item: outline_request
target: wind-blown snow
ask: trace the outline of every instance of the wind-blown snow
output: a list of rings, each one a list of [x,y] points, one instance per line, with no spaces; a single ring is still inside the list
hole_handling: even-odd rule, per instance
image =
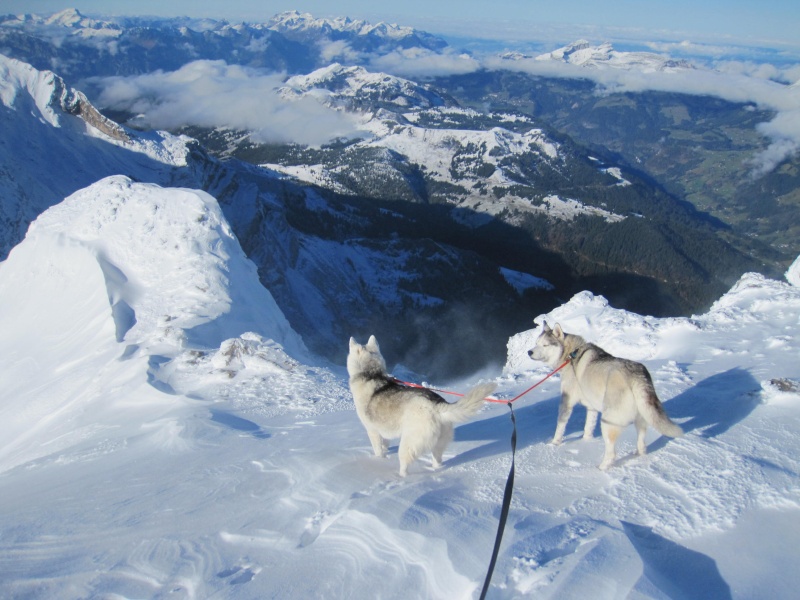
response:
[[[124,597],[227,598],[303,597],[470,598],[480,589],[491,551],[509,462],[510,419],[505,405],[487,405],[474,421],[458,427],[443,469],[434,473],[420,460],[405,480],[398,479],[395,444],[387,460],[376,459],[353,408],[343,368],[315,366],[256,277],[210,195],[191,190],[161,188],[114,176],[79,192],[43,214],[0,267],[0,585],[0,597],[28,598]],[[556,322],[617,354],[646,363],[668,413],[687,430],[683,439],[668,440],[648,431],[649,456],[636,458],[633,427],[620,437],[620,462],[606,473],[597,470],[603,441],[582,441],[579,409],[561,447],[550,446],[558,405],[558,375],[514,404],[518,430],[517,477],[509,520],[490,594],[491,598],[756,598],[793,598],[800,581],[794,550],[800,538],[800,364],[796,332],[800,319],[800,287],[748,273],[704,315],[660,320],[615,309],[586,291],[537,321]],[[541,378],[548,369],[526,358],[536,330],[513,336],[497,394],[508,399]],[[797,279],[796,262],[786,279]]]

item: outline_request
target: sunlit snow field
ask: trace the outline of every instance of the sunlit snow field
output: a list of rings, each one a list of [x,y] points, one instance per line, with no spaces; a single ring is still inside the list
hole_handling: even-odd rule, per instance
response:
[[[407,478],[399,478],[395,443],[386,459],[375,458],[353,407],[344,369],[312,357],[262,286],[211,195],[191,190],[162,188],[114,176],[87,187],[41,215],[0,268],[0,596],[12,598],[477,598],[490,558],[510,456],[511,423],[507,406],[488,404],[473,421],[458,427],[442,469],[433,472],[428,459],[414,463]],[[800,320],[800,265],[796,262],[783,282],[747,274],[704,315],[659,320],[614,309],[601,297],[582,292],[549,315],[532,315],[648,366],[668,413],[688,434],[674,441],[649,430],[647,457],[635,456],[635,429],[630,426],[620,439],[618,463],[607,472],[598,470],[603,441],[581,441],[583,409],[575,411],[563,446],[551,446],[559,396],[557,375],[514,404],[518,430],[517,475],[511,511],[489,598],[793,598],[800,583],[796,549],[800,539],[800,353],[796,333]],[[497,379],[499,397],[511,398],[549,371],[526,356],[538,333],[531,329],[510,339],[504,371],[479,377]],[[477,382],[434,382],[460,392]]]

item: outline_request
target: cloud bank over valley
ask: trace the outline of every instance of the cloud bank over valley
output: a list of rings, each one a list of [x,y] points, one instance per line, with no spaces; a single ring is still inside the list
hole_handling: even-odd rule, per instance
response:
[[[293,142],[315,146],[339,137],[349,137],[358,133],[355,119],[344,112],[334,110],[311,98],[301,98],[291,101],[284,99],[278,92],[285,82],[285,75],[237,65],[230,65],[222,61],[199,60],[187,64],[173,72],[158,71],[137,76],[104,78],[96,81],[103,87],[98,100],[100,105],[111,109],[128,111],[141,116],[139,120],[148,126],[159,129],[173,129],[189,125],[235,129],[250,131],[255,142]]]

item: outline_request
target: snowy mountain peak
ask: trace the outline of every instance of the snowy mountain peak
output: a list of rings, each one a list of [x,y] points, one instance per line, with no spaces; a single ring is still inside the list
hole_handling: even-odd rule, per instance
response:
[[[317,18],[308,13],[301,13],[295,10],[277,14],[267,23],[268,27],[291,38],[302,38],[313,36],[320,39],[325,38],[332,40],[349,40],[353,44],[360,46],[368,42],[382,44],[399,44],[405,47],[417,46],[433,50],[446,47],[447,43],[440,38],[412,28],[382,22],[375,24],[347,17],[338,17],[333,19]]]
[[[289,97],[308,94],[314,90],[324,89],[332,93],[335,101],[352,110],[359,110],[360,106],[371,107],[381,107],[390,105],[397,109],[428,108],[446,105],[446,100],[426,86],[406,79],[378,72],[371,72],[360,66],[345,66],[335,63],[306,75],[295,76],[288,79],[281,92],[284,97]]]
[[[64,39],[65,35],[80,38],[96,38],[100,37],[113,38],[122,34],[122,28],[117,24],[109,21],[93,19],[84,15],[74,8],[69,8],[58,12],[47,15],[32,14],[18,15],[10,15],[0,19],[0,23],[5,27],[24,30],[54,40]]]
[[[69,8],[53,14],[45,19],[44,22],[49,25],[58,25],[66,27],[73,27],[84,22],[84,16],[75,8]]]
[[[594,47],[589,41],[581,39],[548,53],[537,56],[536,61],[552,61],[563,62],[581,67],[596,68],[636,69],[647,72],[694,68],[688,61],[678,61],[658,54],[646,52],[623,52],[615,50],[610,43],[606,42]],[[504,58],[514,58],[509,55]]]
[[[30,98],[41,116],[46,122],[56,127],[61,126],[61,118],[64,113],[77,116],[94,129],[118,141],[125,141],[129,139],[123,128],[105,117],[91,104],[83,93],[67,86],[63,79],[50,71],[40,71],[23,62],[0,55],[0,100],[6,107],[15,109],[19,103],[25,104]]]
[[[591,46],[589,41],[585,40],[578,40],[573,43],[556,50],[550,53],[549,56],[554,59],[565,59],[565,57],[569,57],[576,52],[589,49]],[[609,44],[604,44],[604,46],[610,46]]]
[[[348,17],[339,17],[332,19],[316,18],[311,14],[293,10],[277,14],[268,22],[271,28],[281,31],[332,31],[354,33],[358,35],[377,35],[382,37],[398,39],[416,34],[414,29],[407,27],[403,27],[393,24],[380,23],[373,25],[363,20],[355,20]]]

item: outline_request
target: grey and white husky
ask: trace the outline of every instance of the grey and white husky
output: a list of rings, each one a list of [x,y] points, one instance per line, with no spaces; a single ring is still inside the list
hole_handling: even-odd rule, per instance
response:
[[[544,362],[554,369],[569,359],[569,364],[561,372],[561,398],[556,429],[552,442],[559,445],[563,440],[565,427],[575,405],[581,402],[587,410],[583,439],[592,439],[599,412],[602,413],[601,430],[605,445],[605,452],[599,467],[604,470],[609,468],[616,459],[615,447],[617,439],[623,428],[635,422],[638,434],[637,449],[640,455],[647,453],[644,439],[648,423],[665,436],[676,437],[683,435],[682,429],[669,419],[656,393],[651,376],[645,366],[637,362],[612,356],[601,348],[585,341],[582,337],[564,332],[558,323],[552,330],[546,323],[534,347],[528,353],[532,359]]]
[[[406,476],[409,465],[417,458],[428,451],[432,452],[434,469],[441,466],[444,450],[453,437],[453,425],[467,420],[477,413],[484,401],[485,397],[495,389],[495,384],[484,384],[476,386],[455,403],[449,403],[433,391],[422,388],[408,387],[393,380],[386,372],[386,366],[375,337],[371,336],[366,345],[360,345],[351,336],[347,364],[350,388],[353,395],[357,414],[366,430],[376,456],[386,457],[388,439],[400,438],[398,453],[400,464],[399,476]]]

